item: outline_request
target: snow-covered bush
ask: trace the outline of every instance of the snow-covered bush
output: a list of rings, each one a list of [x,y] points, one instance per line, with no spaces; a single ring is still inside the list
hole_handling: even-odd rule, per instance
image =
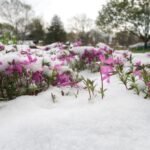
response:
[[[84,47],[75,47],[71,49],[71,53],[72,52],[76,55],[77,55],[79,59],[77,60],[75,60],[74,65],[73,63],[72,67],[75,71],[75,67],[77,71],[78,70],[90,69],[91,71],[92,72],[98,72],[99,70],[99,66],[95,64],[100,61],[99,57],[102,55],[105,55],[108,59],[108,57],[112,56],[113,52],[113,50],[108,49],[104,48],[100,48],[88,47],[82,46]]]
[[[33,51],[32,49],[27,49],[25,50],[20,50],[16,52],[5,53],[3,54],[3,58],[1,58],[0,65],[0,96],[2,100],[5,100],[12,99],[18,96],[23,95],[35,95],[40,92],[47,89],[50,85],[55,86],[75,86],[78,81],[77,77],[76,79],[76,74],[66,64],[67,63],[72,59],[74,59],[69,55],[63,58],[64,54],[61,49],[57,56],[55,56],[54,60],[49,53],[45,53],[46,51],[41,50],[37,50]],[[37,51],[43,55],[41,56],[37,55]]]
[[[133,58],[131,54],[123,53],[122,59],[117,57],[115,65],[116,72],[119,77],[119,78],[124,85],[125,85],[126,89],[130,90],[134,90],[136,94],[140,95],[140,93],[142,93],[144,94],[144,98],[150,98],[150,64],[143,64],[139,61],[134,63],[133,60]]]
[[[107,47],[99,48],[89,47],[85,47],[77,45],[69,49],[65,47],[62,43],[55,43],[46,47],[50,48],[48,49],[42,47],[38,49],[31,49],[27,46],[16,46],[15,51],[9,51],[7,50],[13,46],[1,46],[3,50],[0,53],[0,94],[1,100],[5,100],[12,99],[18,96],[23,95],[35,95],[40,92],[45,90],[51,86],[55,86],[62,87],[66,86],[77,87],[78,82],[82,80],[85,84],[90,94],[90,99],[93,92],[94,94],[93,87],[95,90],[95,86],[93,81],[89,79],[81,78],[76,71],[80,71],[86,69],[92,72],[100,72],[100,82],[101,86],[98,92],[100,93],[103,99],[105,94],[106,89],[104,84],[106,82],[110,83],[110,76],[117,74],[122,82],[128,90],[134,90],[137,94],[144,93],[145,99],[150,97],[150,64],[143,64],[139,62],[133,62],[133,58],[130,52],[114,52],[111,48]],[[146,56],[149,57],[149,55]]]

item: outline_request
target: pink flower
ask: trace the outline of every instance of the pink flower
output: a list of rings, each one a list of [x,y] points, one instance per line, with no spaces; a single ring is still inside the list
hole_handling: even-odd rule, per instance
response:
[[[142,78],[142,74],[141,70],[135,70],[133,73],[134,75],[139,77],[141,79]]]
[[[81,40],[79,40],[74,43],[73,44],[74,47],[77,47],[82,45],[82,44]]]
[[[25,65],[29,65],[30,63],[31,62],[24,60],[26,61],[21,61],[20,64]]]
[[[37,58],[32,58],[31,55],[27,54],[28,59],[30,63],[32,63],[37,61]]]
[[[43,78],[42,73],[41,71],[37,71],[32,74],[32,79],[35,83],[39,83],[42,82]]]
[[[106,74],[111,73],[113,72],[113,68],[110,66],[101,66],[101,70],[102,74]]]
[[[141,66],[141,61],[138,61],[138,63],[137,61],[135,65],[138,66],[136,67]]]
[[[123,65],[123,60],[120,58],[118,57],[114,60],[114,64],[119,65]]]
[[[4,65],[3,64],[0,60],[0,65]]]
[[[100,55],[99,58],[102,63],[106,62],[104,61],[106,60],[104,55]]]
[[[0,51],[4,50],[6,48],[2,45],[0,45]]]
[[[103,82],[105,80],[107,80],[108,84],[110,81],[110,76],[107,74],[105,74],[102,78]]]
[[[68,62],[68,63],[72,61],[74,57],[75,56],[71,54],[69,55],[62,55],[58,57],[60,58],[57,58],[64,62]]]
[[[101,54],[99,57],[100,61],[104,64],[111,65],[113,65],[115,61],[114,60],[112,57],[110,57],[106,59],[105,55]]]
[[[22,73],[23,69],[22,65],[18,64],[15,64],[13,70],[14,68],[14,72],[17,72],[20,76]]]
[[[13,73],[19,73],[17,74],[22,75],[23,67],[21,63],[19,62],[15,62],[15,60],[13,60],[11,64],[6,68],[5,72],[8,76],[9,75]]]
[[[54,69],[57,70],[61,69],[62,65],[58,64],[54,66]]]
[[[100,72],[102,75],[102,80],[107,80],[108,83],[109,81],[110,76],[112,76],[113,72],[113,67],[108,65],[106,66],[101,66],[100,68]]]
[[[69,74],[63,73],[62,74],[58,74],[57,79],[57,85],[61,86],[65,86],[70,85],[71,81],[71,76]]]
[[[109,58],[106,60],[105,61],[106,64],[110,65],[114,64],[114,60],[111,56],[111,58]]]
[[[12,65],[8,66],[5,70],[5,74],[9,75],[13,73],[13,66]]]

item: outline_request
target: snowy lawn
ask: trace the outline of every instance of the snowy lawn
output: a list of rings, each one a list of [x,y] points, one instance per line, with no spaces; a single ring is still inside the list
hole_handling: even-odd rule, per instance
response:
[[[111,78],[111,83],[106,85],[108,90],[103,101],[98,95],[90,101],[88,101],[88,93],[85,89],[80,90],[77,98],[75,98],[76,88],[71,89],[66,87],[62,89],[55,87],[50,89],[35,96],[22,96],[14,100],[7,102],[0,102],[0,150],[149,150],[150,146],[150,101],[145,99],[141,96],[137,96],[131,91],[127,91],[115,75]],[[98,73],[92,74],[86,71],[80,73],[91,79],[95,79],[98,85],[100,81]],[[56,94],[56,102],[52,103],[51,93]],[[61,96],[61,90],[62,90],[66,93],[70,91],[68,96]]]

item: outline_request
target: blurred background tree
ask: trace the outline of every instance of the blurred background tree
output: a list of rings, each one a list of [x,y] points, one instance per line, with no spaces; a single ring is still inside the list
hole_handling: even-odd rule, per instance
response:
[[[110,0],[106,5],[105,4],[100,12],[99,10],[99,15],[96,22],[97,26],[99,26],[100,29],[108,32],[114,29],[120,30],[125,29],[133,35],[137,36],[138,38],[144,42],[144,46],[146,50],[148,43],[148,42],[150,39],[150,0]]]
[[[33,18],[30,24],[27,25],[27,30],[28,34],[27,38],[28,40],[32,40],[36,42],[37,44],[39,41],[43,41],[45,39],[45,35],[44,24],[40,18]]]
[[[45,41],[48,45],[48,43],[59,42],[65,42],[67,39],[67,34],[63,26],[63,24],[60,18],[60,16],[59,18],[56,14],[52,19],[51,21],[51,25],[48,27],[48,31],[46,35]]]
[[[84,45],[87,44],[88,39],[89,41],[87,34],[87,32],[91,30],[92,26],[92,22],[93,23],[91,19],[89,18],[84,14],[80,14],[76,16],[74,16],[74,17],[70,19],[69,23],[69,27],[71,31],[71,32],[76,34],[76,38],[78,38],[75,40],[79,40],[80,39]]]
[[[27,32],[27,26],[30,22],[33,15],[33,12],[31,6],[19,0],[1,0],[0,3],[0,13],[1,17],[5,20],[4,21],[12,26],[13,26],[15,35],[16,35],[17,39],[19,39],[24,40]]]
[[[120,31],[116,33],[115,39],[114,39],[117,44],[122,46],[126,48],[130,47],[129,46],[134,44],[140,42],[139,38],[130,32],[129,32],[125,30],[121,31]]]

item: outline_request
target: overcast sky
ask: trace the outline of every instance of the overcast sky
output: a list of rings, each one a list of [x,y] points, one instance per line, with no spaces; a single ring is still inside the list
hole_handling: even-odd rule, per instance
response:
[[[94,20],[95,20],[98,14],[98,12],[102,6],[102,5],[106,3],[107,0],[24,0],[24,2],[25,2],[32,5],[32,7],[36,15],[41,16],[45,22],[50,23],[52,17],[56,14],[61,17],[61,19],[64,23],[66,27],[68,24],[69,19],[76,15],[81,14],[85,14],[90,18]]]

